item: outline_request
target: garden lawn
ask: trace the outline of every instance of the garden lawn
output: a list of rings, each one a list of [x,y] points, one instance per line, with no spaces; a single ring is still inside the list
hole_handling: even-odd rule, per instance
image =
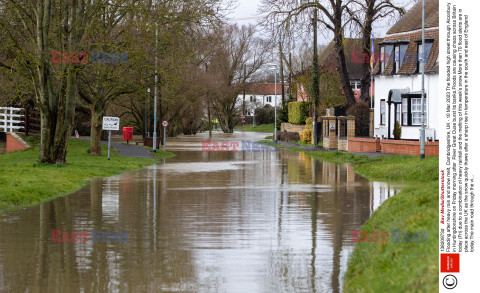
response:
[[[119,155],[112,149],[110,162],[107,158],[107,147],[102,144],[102,155],[97,157],[91,155],[87,152],[91,142],[71,139],[69,143],[67,158],[67,164],[59,164],[53,165],[36,162],[39,156],[38,146],[26,150],[14,152],[0,156],[0,213],[10,210],[33,205],[72,193],[88,183],[87,179],[98,177],[107,177],[151,165],[163,158],[174,156],[174,154],[160,151],[155,159],[123,157]]]
[[[244,126],[240,125],[235,127],[236,132],[237,131],[256,132],[273,133],[275,128],[274,124],[273,123],[271,124],[267,124],[255,125],[255,127],[253,127],[253,124],[249,124]]]

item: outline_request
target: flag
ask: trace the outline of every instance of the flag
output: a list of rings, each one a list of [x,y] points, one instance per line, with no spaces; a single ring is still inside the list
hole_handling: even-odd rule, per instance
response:
[[[375,56],[374,52],[375,54],[374,43],[374,39],[372,36],[371,41],[371,54],[370,63],[372,71],[374,67],[375,58]]]

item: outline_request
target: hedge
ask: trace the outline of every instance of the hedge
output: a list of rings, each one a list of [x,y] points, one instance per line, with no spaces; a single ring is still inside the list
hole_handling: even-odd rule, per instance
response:
[[[289,123],[296,124],[305,124],[306,119],[309,117],[309,103],[307,102],[303,102],[299,101],[301,102],[291,102],[288,104],[289,110],[288,115],[288,119]]]

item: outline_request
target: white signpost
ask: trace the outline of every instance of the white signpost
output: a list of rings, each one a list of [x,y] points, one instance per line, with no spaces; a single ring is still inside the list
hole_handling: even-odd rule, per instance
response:
[[[109,132],[108,141],[108,160],[110,160],[110,156],[111,136],[111,131],[118,131],[120,127],[120,118],[118,117],[110,117],[104,116],[103,119],[103,123],[102,128],[103,130],[107,130]]]
[[[164,120],[163,122],[162,120],[162,125],[164,128],[163,143],[163,151],[166,151],[166,129],[168,125],[168,121]]]

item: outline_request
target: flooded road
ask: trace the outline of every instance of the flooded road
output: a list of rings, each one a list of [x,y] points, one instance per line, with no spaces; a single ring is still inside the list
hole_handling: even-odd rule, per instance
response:
[[[398,188],[379,182],[370,182],[354,173],[351,166],[313,160],[305,154],[285,151],[271,152],[201,152],[201,141],[207,138],[206,133],[192,137],[181,137],[167,141],[167,150],[175,152],[178,156],[147,168],[117,176],[92,180],[91,184],[68,196],[30,208],[0,215],[0,291],[103,292],[107,291],[148,292],[170,291],[186,292],[340,292],[349,255],[353,250],[351,230],[360,228],[370,215],[384,200],[398,192]],[[261,140],[266,134],[238,133],[231,135],[215,134],[214,140],[221,141]],[[76,239],[73,232],[86,237]]]

